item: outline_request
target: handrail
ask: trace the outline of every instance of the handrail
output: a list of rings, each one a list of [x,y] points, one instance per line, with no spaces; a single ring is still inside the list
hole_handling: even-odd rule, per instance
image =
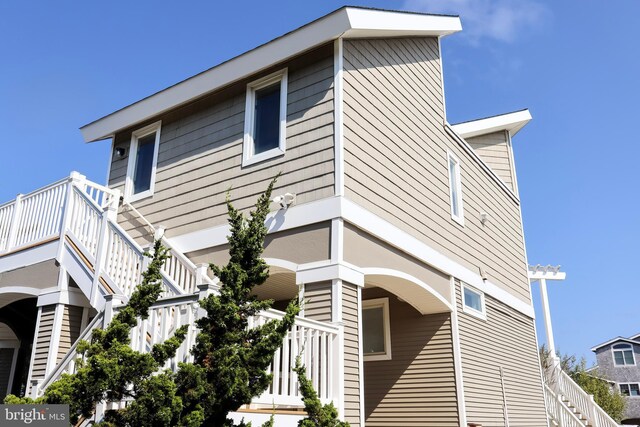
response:
[[[545,399],[549,415],[557,422],[560,427],[584,427],[585,423],[561,401],[561,397],[552,391],[552,389],[546,384],[544,385]]]
[[[85,329],[82,333],[69,349],[63,358],[57,365],[56,369],[51,372],[48,376],[44,378],[40,385],[41,390],[43,391],[64,373],[67,373],[75,367],[75,361],[74,357],[76,354],[77,346],[81,340],[89,341],[93,331],[104,318],[104,312],[100,312],[95,317],[85,328]],[[66,367],[73,365],[69,370],[65,371]]]

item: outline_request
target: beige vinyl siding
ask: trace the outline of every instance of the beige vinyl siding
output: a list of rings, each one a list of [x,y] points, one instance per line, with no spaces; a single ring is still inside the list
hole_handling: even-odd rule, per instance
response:
[[[342,293],[344,335],[344,390],[345,412],[345,421],[349,422],[352,427],[356,427],[361,425],[360,418],[360,385],[361,377],[359,367],[359,347],[358,328],[360,317],[358,298],[358,290],[357,286],[343,282]]]
[[[379,288],[368,288],[363,290],[363,300],[375,298],[389,297],[389,306],[392,360],[382,361],[365,361],[364,368],[365,403],[365,418],[367,427],[391,427],[430,426],[437,427],[458,426],[458,415],[451,329],[450,313],[422,315],[406,303],[399,301],[394,295]]]
[[[253,206],[258,196],[277,173],[282,173],[274,190],[274,195],[286,192],[295,193],[297,205],[334,195],[333,108],[333,62],[332,49],[322,49],[297,61],[295,64],[285,64],[275,68],[282,68],[289,65],[287,103],[286,153],[282,156],[242,168],[242,159],[245,107],[246,83],[258,78],[267,72],[237,84],[219,94],[210,95],[215,102],[177,118],[169,117],[162,124],[154,196],[134,203],[137,209],[152,223],[166,225],[169,237],[226,223],[225,192],[230,189],[234,205],[242,210]],[[111,167],[110,186],[124,189],[127,159],[113,159]],[[131,131],[116,136],[116,145],[128,147]],[[124,227],[129,231],[139,228],[131,234],[146,233],[138,222],[134,221]]]
[[[511,157],[508,142],[508,135],[507,131],[501,131],[470,138],[466,138],[466,140],[480,157],[504,182],[508,187],[514,190],[514,182],[511,161]]]
[[[332,283],[328,280],[327,282],[309,283],[305,284],[304,293],[304,317],[319,321],[328,322],[332,322]]]
[[[10,387],[9,380],[12,366],[13,362],[14,352],[19,350],[12,348],[0,348],[0,398],[2,398],[7,394]]]
[[[32,370],[32,379],[42,379],[45,375],[48,358],[50,344],[52,337],[52,332],[55,314],[55,305],[51,305],[47,306],[43,306],[40,318],[40,321],[37,327],[37,340],[34,346],[35,355]]]
[[[398,38],[379,40],[346,40],[344,45],[344,113],[345,157],[345,193],[348,198],[416,237],[476,272],[482,267],[491,280],[525,302],[530,302],[518,203],[445,131],[437,38]],[[465,225],[461,227],[451,219],[447,157],[448,149],[460,159]],[[486,212],[491,220],[484,227],[480,222],[480,212]]]
[[[58,363],[63,358],[80,335],[80,331],[83,307],[65,305],[63,309],[63,314],[57,361]]]
[[[546,425],[544,400],[533,320],[521,314],[502,303],[485,294],[486,320],[482,320],[469,314],[463,312],[460,283],[456,283],[456,295],[458,310],[459,333],[467,422],[481,423],[486,426],[504,426],[503,395],[499,369],[503,368],[509,427],[542,426]]]

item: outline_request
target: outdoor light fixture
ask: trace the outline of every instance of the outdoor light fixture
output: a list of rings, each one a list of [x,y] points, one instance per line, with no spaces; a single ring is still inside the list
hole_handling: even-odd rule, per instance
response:
[[[489,217],[488,213],[484,212],[481,212],[480,215],[480,220],[482,224],[483,225],[485,225],[487,221],[488,223]]]
[[[272,199],[273,202],[276,203],[280,204],[281,209],[287,209],[290,205],[294,203],[296,196],[295,194],[289,193],[285,193],[287,194],[277,196]]]
[[[127,150],[123,147],[117,147],[115,150],[116,157],[121,158],[125,155],[126,151]]]

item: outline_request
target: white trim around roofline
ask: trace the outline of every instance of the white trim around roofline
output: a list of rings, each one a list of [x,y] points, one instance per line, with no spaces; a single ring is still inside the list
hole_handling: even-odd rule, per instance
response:
[[[334,219],[340,218],[410,255],[447,274],[453,276],[500,301],[531,318],[535,318],[533,307],[490,281],[484,279],[478,274],[380,217],[344,197],[331,197],[271,213],[266,221],[269,232],[276,232]],[[229,231],[229,225],[221,225],[213,228],[201,230],[170,238],[171,246],[184,253],[226,244]]]
[[[529,109],[508,113],[481,119],[450,125],[462,138],[469,138],[496,132],[504,130],[510,132],[511,136],[515,136],[532,118]]]
[[[622,337],[617,337],[608,341],[595,346],[591,348],[591,351],[595,352],[597,350],[601,348],[612,344],[620,341],[634,345],[636,345],[640,346],[640,341],[637,341],[630,339]]]
[[[222,87],[250,76],[276,64],[342,36],[354,38],[363,37],[438,36],[455,33],[462,29],[459,16],[444,16],[377,10],[349,7],[343,7],[295,30],[150,96],[84,126],[80,129],[86,143],[105,139],[126,128],[132,127],[217,90]]]

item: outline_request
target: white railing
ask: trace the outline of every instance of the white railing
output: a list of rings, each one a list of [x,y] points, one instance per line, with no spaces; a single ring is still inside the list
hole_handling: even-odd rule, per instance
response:
[[[594,401],[593,396],[584,391],[571,377],[558,366],[544,370],[546,384],[559,396],[573,405],[577,411],[586,417],[590,426],[595,427],[618,427],[618,424]]]
[[[0,253],[7,251],[9,246],[8,243],[11,226],[11,224],[16,203],[13,201],[0,206]]]
[[[549,386],[545,384],[544,388],[547,410],[552,420],[556,422],[559,427],[586,427],[584,421],[577,417],[562,401],[560,396],[553,392]]]
[[[124,230],[115,223],[109,222],[107,228],[106,245],[106,261],[103,268],[110,281],[116,285],[125,296],[130,296],[135,286],[140,282],[141,274],[144,269],[143,262],[145,261],[142,248],[133,241]]]
[[[273,362],[268,370],[273,376],[273,381],[265,393],[252,402],[257,404],[299,407],[303,405],[298,388],[297,376],[293,370],[296,357],[300,356],[310,378],[322,402],[328,402],[336,399],[339,385],[336,366],[338,354],[337,342],[339,331],[337,326],[300,317],[296,317],[294,325],[284,339],[281,347],[275,354]],[[172,336],[178,327],[189,324],[187,336],[173,358],[168,361],[164,367],[176,370],[179,362],[192,362],[193,358],[190,351],[196,341],[197,329],[195,324],[198,314],[198,293],[164,298],[154,303],[146,320],[139,319],[137,325],[131,332],[130,336],[132,349],[142,352],[150,352],[154,344],[163,342]],[[77,365],[76,342],[57,367],[41,384],[38,390],[40,394],[64,373],[74,373]],[[275,310],[268,310],[260,313],[250,319],[249,328],[261,325],[272,319],[281,319],[285,313]],[[118,311],[119,307],[114,307],[112,312],[100,314],[86,329],[79,339],[90,340],[92,330],[96,327],[104,327],[102,319],[109,319]],[[106,311],[112,310],[107,306]]]

